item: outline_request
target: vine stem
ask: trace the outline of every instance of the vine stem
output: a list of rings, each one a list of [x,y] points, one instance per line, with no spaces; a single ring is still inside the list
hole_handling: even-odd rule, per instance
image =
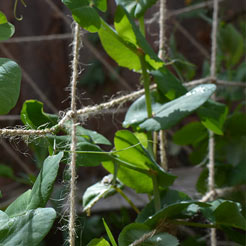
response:
[[[76,22],[75,25],[74,31],[73,50],[72,70],[71,85],[71,109],[73,113],[72,116],[71,144],[70,148],[71,152],[71,162],[69,168],[71,178],[70,179],[70,183],[69,206],[69,245],[71,246],[75,246],[75,233],[76,227],[75,223],[76,215],[75,198],[76,184],[76,145],[77,141],[76,136],[76,125],[77,121],[76,102],[76,88],[78,76],[79,72],[78,71],[79,55],[80,43],[80,37],[79,26]]]

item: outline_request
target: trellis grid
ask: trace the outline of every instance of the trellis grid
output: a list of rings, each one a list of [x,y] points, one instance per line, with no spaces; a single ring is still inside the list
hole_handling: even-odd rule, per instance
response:
[[[4,42],[11,43],[36,42],[69,39],[73,38],[73,51],[71,85],[71,103],[70,108],[55,126],[40,130],[36,130],[24,129],[16,127],[12,128],[4,128],[0,129],[0,138],[31,136],[44,136],[48,134],[52,134],[68,120],[72,120],[71,140],[71,144],[70,148],[71,152],[70,172],[71,176],[70,184],[69,207],[69,242],[70,246],[75,246],[75,220],[76,216],[75,203],[76,177],[76,126],[80,116],[88,116],[102,112],[111,108],[120,107],[125,103],[133,100],[144,94],[144,90],[142,89],[97,105],[88,106],[81,109],[77,109],[76,102],[76,88],[78,76],[79,51],[81,44],[81,38],[80,27],[75,22],[73,34],[68,33],[62,34],[40,36],[20,37],[14,38]],[[246,88],[246,83],[240,82],[219,80],[216,76],[216,59],[217,41],[216,36],[217,32],[219,4],[222,0],[214,0],[198,4],[170,12],[167,11],[166,4],[167,0],[160,0],[160,12],[152,18],[155,19],[159,18],[160,35],[159,36],[159,57],[165,61],[167,55],[165,22],[168,18],[200,8],[212,6],[213,10],[213,20],[211,37],[212,43],[211,50],[210,73],[209,77],[198,79],[183,84],[187,87],[190,87],[201,84],[208,83],[213,83],[219,86],[233,86]],[[221,196],[228,192],[230,192],[235,188],[231,187],[220,189],[215,189],[214,174],[214,151],[215,143],[213,134],[210,130],[209,135],[209,149],[208,154],[209,160],[208,167],[209,171],[208,184],[208,192],[199,200],[203,202],[214,199],[217,196]],[[86,39],[83,39],[83,45],[89,48],[90,51],[99,59],[109,72],[114,74],[123,87],[128,90],[132,89],[127,83],[100,54]],[[37,86],[30,76],[22,68],[23,77],[26,81],[54,113],[59,112],[52,103],[46,96]],[[207,51],[202,48],[185,29],[176,22],[178,28],[205,57],[208,57]],[[45,0],[52,10],[54,10],[66,23],[70,25],[72,21],[50,0]],[[160,132],[161,160],[164,164],[165,169],[167,169],[167,163],[165,151],[165,141],[164,133]],[[132,245],[138,245],[147,238],[152,236],[158,231],[158,227],[150,233],[146,234],[141,238],[132,243]],[[216,230],[212,227],[210,236],[211,246],[216,246]],[[12,55],[4,45],[0,45],[0,50],[8,57],[13,59]],[[31,171],[17,158],[16,160],[28,174]],[[2,116],[0,120],[12,120],[15,116]],[[151,85],[150,90],[156,89],[156,85]],[[156,137],[154,141],[158,141]],[[215,101],[215,96],[212,97]],[[3,141],[3,144],[7,148]]]

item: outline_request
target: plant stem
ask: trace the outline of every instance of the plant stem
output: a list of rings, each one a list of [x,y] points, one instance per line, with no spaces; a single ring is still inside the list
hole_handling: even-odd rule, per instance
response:
[[[117,192],[125,199],[134,210],[138,215],[140,212],[139,210],[135,205],[128,197],[120,188],[116,187],[114,187]]]
[[[152,176],[153,188],[154,200],[155,210],[156,212],[161,209],[161,204],[159,191],[158,184],[157,180],[156,175],[153,174]]]
[[[139,27],[140,31],[145,38],[146,33],[145,32],[144,17],[145,16],[141,16],[139,19]]]

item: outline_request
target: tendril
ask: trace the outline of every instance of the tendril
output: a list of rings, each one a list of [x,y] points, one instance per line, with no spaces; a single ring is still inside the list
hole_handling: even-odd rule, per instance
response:
[[[21,21],[23,18],[22,14],[20,17],[16,17],[18,16],[16,15],[18,2],[19,0],[15,0],[14,7],[14,16],[16,20]],[[26,2],[25,4],[24,0],[20,0],[21,2],[21,4],[25,7],[27,7]]]

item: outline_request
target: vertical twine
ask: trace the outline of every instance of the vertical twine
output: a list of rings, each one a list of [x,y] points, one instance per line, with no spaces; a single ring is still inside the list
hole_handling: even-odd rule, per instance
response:
[[[218,4],[218,0],[214,0],[213,3],[213,18],[211,39],[212,39],[211,55],[210,74],[213,80],[214,79],[215,81],[216,75],[216,60],[217,40],[217,36],[218,16],[218,8],[219,8]],[[215,180],[214,176],[215,170],[214,172],[215,160],[214,161],[215,143],[214,136],[213,132],[209,131],[209,161],[208,168],[209,172],[208,179],[208,184],[209,192],[210,192],[214,191],[215,187]],[[211,246],[215,246],[217,245],[216,234],[216,229],[212,227],[210,235]],[[210,198],[214,200],[214,195]],[[215,98],[215,94],[213,98],[214,100]]]
[[[160,9],[159,28],[159,52],[158,56],[164,61],[165,61],[167,55],[166,52],[167,41],[166,36],[166,24],[165,26],[167,14],[167,10],[166,6],[167,0],[160,0]],[[163,170],[168,170],[167,158],[166,153],[166,139],[165,132],[164,130],[160,130],[159,134],[160,146],[160,160],[161,166],[165,169]],[[153,133],[156,134],[158,133]]]
[[[71,109],[73,113],[72,118],[71,142],[70,151],[71,149],[71,162],[69,167],[70,175],[70,183],[69,206],[69,245],[71,246],[75,246],[75,228],[76,230],[75,221],[76,218],[75,203],[76,177],[76,124],[77,120],[76,103],[76,87],[78,76],[79,48],[80,50],[80,39],[79,26],[76,22],[74,30],[73,51],[72,69],[71,84]]]

